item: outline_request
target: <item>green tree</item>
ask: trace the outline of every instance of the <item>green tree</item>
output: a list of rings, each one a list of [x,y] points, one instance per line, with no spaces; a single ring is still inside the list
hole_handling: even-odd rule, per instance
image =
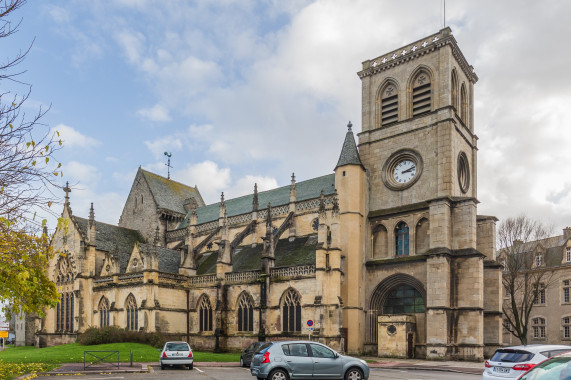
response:
[[[62,176],[61,165],[53,155],[62,145],[58,132],[53,132],[40,121],[47,111],[41,108],[35,114],[27,115],[24,107],[31,94],[31,86],[21,80],[22,72],[17,70],[17,66],[22,62],[30,50],[31,46],[27,49],[3,60],[0,64],[0,124],[0,300],[11,304],[13,312],[21,311],[41,313],[44,306],[53,306],[58,301],[55,285],[48,280],[45,271],[49,259],[54,255],[46,235],[38,233],[45,224],[45,220],[40,222],[36,214],[45,212],[52,213],[51,208],[54,198],[53,190],[59,186],[55,181]],[[22,20],[15,19],[15,12],[25,4],[25,0],[0,0],[0,39],[9,37],[17,32]]]

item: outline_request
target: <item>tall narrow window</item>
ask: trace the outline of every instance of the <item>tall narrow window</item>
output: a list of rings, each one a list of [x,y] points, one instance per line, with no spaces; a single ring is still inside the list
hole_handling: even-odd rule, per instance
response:
[[[534,289],[536,293],[536,298],[534,304],[535,305],[544,305],[546,301],[545,292],[545,285],[543,284],[539,284],[539,286],[534,286]]]
[[[64,302],[64,298],[63,293],[60,297],[60,301],[57,306],[56,311],[56,331],[60,331],[63,330],[63,317],[64,311],[63,313]]]
[[[138,331],[138,309],[136,301],[134,296],[131,293],[127,298],[125,306],[127,322],[126,325],[127,330],[132,331]]]
[[[384,86],[377,96],[376,105],[377,127],[385,126],[398,121],[398,90],[397,86],[393,83],[389,83]]]
[[[109,304],[106,298],[104,297],[103,296],[99,304],[100,323],[100,327],[105,327],[109,326]]]
[[[250,297],[244,292],[240,297],[238,303],[238,331],[254,331],[253,324],[253,304]]]
[[[571,318],[569,317],[564,317],[563,319],[562,317],[563,336],[563,337],[567,339],[571,338],[571,333],[570,329],[571,325]]]
[[[66,293],[65,298],[65,331],[70,331],[70,294],[68,293]]]
[[[535,265],[538,267],[542,265],[543,261],[542,253],[537,253],[535,259],[536,259],[535,261]]]
[[[546,328],[545,323],[545,319],[543,318],[538,317],[538,318],[532,318],[533,337],[538,339],[547,337],[546,336],[545,329]]]
[[[282,305],[282,317],[283,325],[282,330],[285,332],[301,332],[301,302],[299,294],[293,289],[289,289],[283,298]]]
[[[199,306],[199,327],[200,331],[213,331],[212,320],[212,308],[209,300],[207,296],[202,296]]]
[[[566,247],[566,260],[567,262],[571,262],[571,247]]]
[[[468,105],[466,89],[464,84],[462,84],[460,92],[460,96],[461,106],[460,115],[461,119],[465,124],[467,123]]]
[[[69,317],[70,325],[69,331],[73,332],[74,328],[74,293],[72,292],[70,292],[70,298],[69,296],[70,306],[70,313]]]
[[[568,280],[564,280],[563,283],[563,303],[569,303],[570,301],[570,281]]]
[[[451,77],[451,103],[457,113],[459,109],[458,104],[458,83],[457,76],[455,68],[452,72]]]
[[[432,106],[431,101],[432,96],[431,81],[430,77],[427,72],[421,71],[415,78],[412,85],[412,117],[417,116],[431,111]]]
[[[401,221],[397,226],[395,230],[395,245],[396,249],[395,256],[409,256],[409,229],[407,224]]]

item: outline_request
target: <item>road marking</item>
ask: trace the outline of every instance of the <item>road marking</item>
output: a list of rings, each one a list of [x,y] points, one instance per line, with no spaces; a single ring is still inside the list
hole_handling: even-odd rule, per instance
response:
[[[201,370],[200,369],[195,367],[195,369],[201,373],[205,372]]]

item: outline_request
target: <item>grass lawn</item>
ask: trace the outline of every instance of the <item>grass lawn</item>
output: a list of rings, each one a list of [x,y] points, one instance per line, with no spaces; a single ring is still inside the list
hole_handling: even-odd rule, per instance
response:
[[[147,345],[136,343],[118,343],[88,346],[82,346],[77,343],[69,344],[44,348],[26,347],[15,347],[0,352],[0,363],[46,363],[53,364],[79,362],[83,362],[84,358],[84,351],[120,351],[119,356],[119,361],[124,362],[129,362],[130,358],[130,350],[133,349],[133,361],[138,362],[158,362],[160,354],[157,349]],[[223,362],[239,362],[240,357],[240,353],[222,353],[218,354],[206,352],[193,351],[195,362],[210,362],[214,361]],[[116,356],[109,357],[110,362],[115,360]],[[87,355],[86,359],[89,360]]]

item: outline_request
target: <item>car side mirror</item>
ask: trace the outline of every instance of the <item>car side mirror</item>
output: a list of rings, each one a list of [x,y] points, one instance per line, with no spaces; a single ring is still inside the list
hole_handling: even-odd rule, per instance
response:
[[[335,359],[339,358],[339,354],[337,353],[335,353],[334,356]]]

